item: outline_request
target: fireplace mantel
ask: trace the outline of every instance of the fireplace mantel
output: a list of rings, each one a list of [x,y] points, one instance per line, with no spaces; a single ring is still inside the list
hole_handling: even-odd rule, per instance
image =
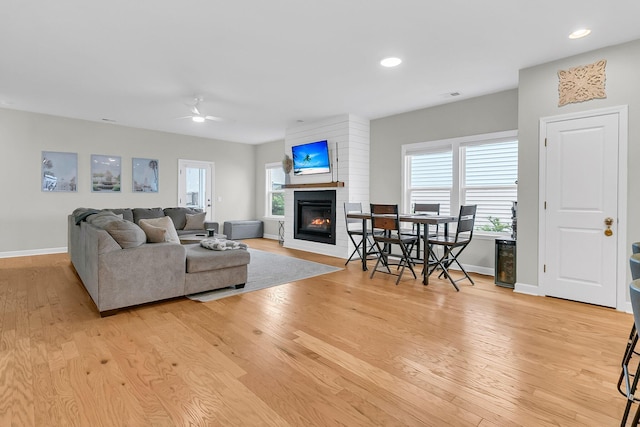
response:
[[[293,184],[286,184],[282,187],[286,189],[295,188],[327,188],[340,187],[344,187],[345,183],[340,181],[335,181],[337,182],[315,183]]]

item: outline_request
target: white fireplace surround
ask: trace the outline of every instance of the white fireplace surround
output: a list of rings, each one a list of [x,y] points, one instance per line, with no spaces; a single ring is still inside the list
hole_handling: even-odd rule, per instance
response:
[[[304,123],[287,129],[285,139],[285,153],[291,155],[291,146],[322,140],[328,141],[332,166],[331,173],[325,174],[298,176],[291,176],[291,184],[311,184],[328,183],[327,187],[301,188],[289,188],[285,190],[285,218],[284,247],[296,249],[347,259],[353,248],[346,232],[344,202],[361,202],[365,211],[369,208],[369,121],[347,114],[311,123]],[[293,230],[294,224],[294,191],[336,190],[336,245],[295,239]],[[344,182],[344,187],[331,187],[331,183],[337,181]]]

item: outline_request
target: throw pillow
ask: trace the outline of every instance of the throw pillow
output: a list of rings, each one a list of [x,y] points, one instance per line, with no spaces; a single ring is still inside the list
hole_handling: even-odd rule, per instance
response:
[[[165,241],[173,243],[180,243],[178,235],[174,225],[170,217],[164,216],[162,218],[157,218],[141,219],[139,223],[145,223],[157,227],[164,228],[166,231],[165,237]]]
[[[108,223],[103,227],[123,249],[138,247],[146,242],[146,236],[144,231],[140,227],[133,223],[123,219],[119,219]]]
[[[88,216],[86,219],[87,222],[99,228],[105,229],[107,224],[114,221],[118,221],[122,220],[122,215],[115,215],[114,213],[106,211],[102,211],[96,214]]]
[[[165,242],[167,232],[167,228],[159,227],[150,224],[145,220],[141,220],[139,225],[142,229],[146,235],[147,242],[152,243],[158,243]]]
[[[171,208],[164,208],[164,214],[172,219],[176,230],[183,230],[185,226],[186,222],[186,214],[196,214],[202,211],[185,207],[173,207]]]
[[[204,223],[206,212],[194,214],[186,214],[186,225],[184,226],[184,230],[204,230]]]

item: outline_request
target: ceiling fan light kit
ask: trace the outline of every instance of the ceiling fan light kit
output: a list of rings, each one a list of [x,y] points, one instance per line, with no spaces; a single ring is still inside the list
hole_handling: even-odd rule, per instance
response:
[[[223,122],[227,120],[221,117],[206,115],[202,113],[199,108],[200,103],[204,101],[204,98],[200,96],[193,97],[192,103],[187,104],[192,115],[181,117],[178,119],[183,119],[190,118],[193,122],[198,123],[202,123],[208,120],[211,121]]]

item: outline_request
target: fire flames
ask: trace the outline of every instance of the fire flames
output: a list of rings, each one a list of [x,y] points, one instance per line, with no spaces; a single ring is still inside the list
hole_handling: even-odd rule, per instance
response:
[[[330,221],[329,219],[321,218],[316,218],[312,220],[310,224],[312,226],[321,226],[330,225]]]

